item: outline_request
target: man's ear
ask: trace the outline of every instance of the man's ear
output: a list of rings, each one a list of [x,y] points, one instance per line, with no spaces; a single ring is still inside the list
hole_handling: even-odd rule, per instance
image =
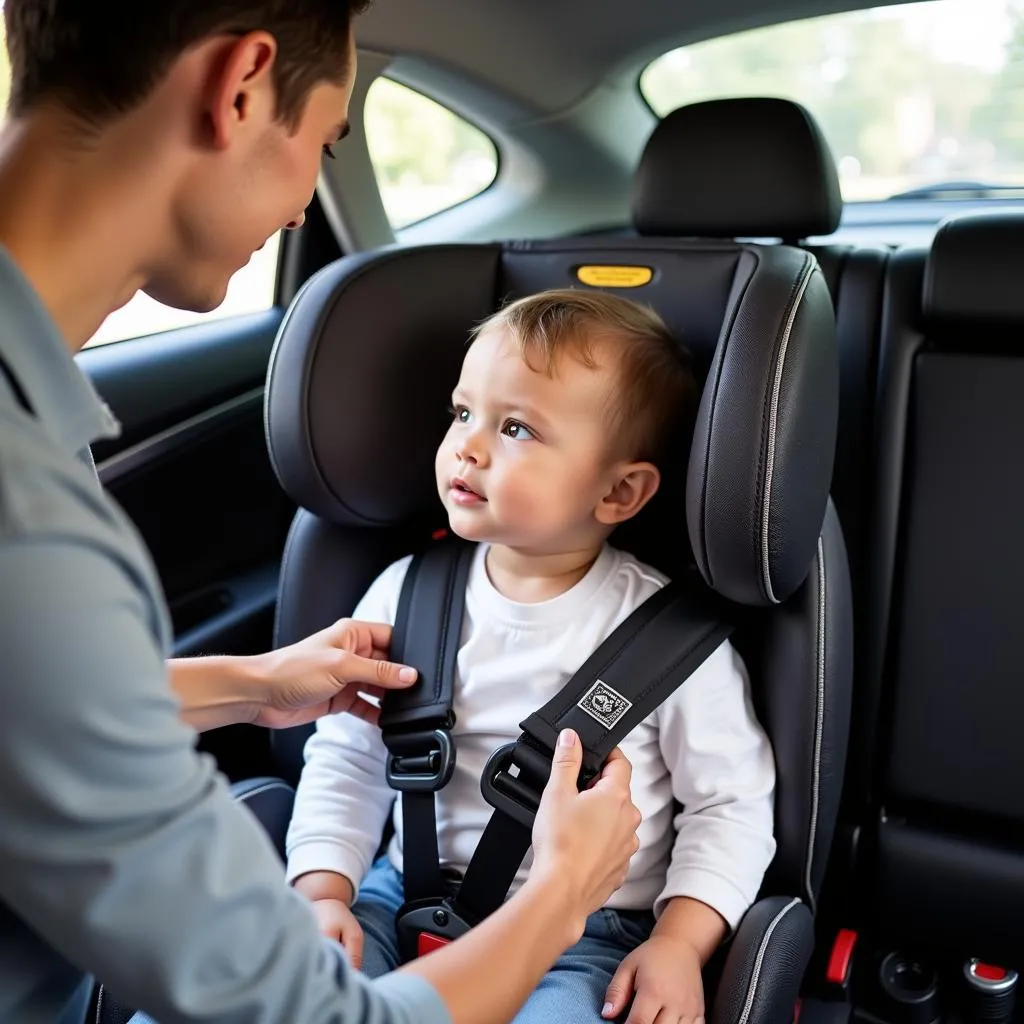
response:
[[[595,511],[595,517],[603,524],[612,526],[634,517],[652,498],[660,486],[661,478],[659,469],[651,462],[634,462],[616,466],[616,475],[614,484],[601,500]]]
[[[275,114],[275,93],[272,70],[277,54],[277,42],[272,35],[264,31],[255,31],[232,40],[216,53],[209,70],[206,112],[215,148],[226,149],[241,130],[250,127],[256,120],[271,121]]]

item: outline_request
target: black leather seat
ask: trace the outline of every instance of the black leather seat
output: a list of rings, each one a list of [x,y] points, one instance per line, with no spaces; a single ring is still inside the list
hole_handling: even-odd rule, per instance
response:
[[[782,98],[748,97],[701,102],[678,108],[663,119],[652,133],[637,169],[634,202],[634,226],[641,236],[773,239],[801,247],[815,255],[829,289],[835,312],[840,369],[839,424],[831,492],[841,522],[849,559],[855,623],[870,616],[868,528],[872,504],[876,385],[885,271],[891,253],[887,247],[808,243],[808,238],[829,236],[839,227],[842,205],[838,176],[827,142],[811,114],[802,106]],[[856,848],[856,826],[869,802],[870,744],[853,742],[847,760],[845,794],[823,902],[820,934],[830,943],[837,928],[857,910],[850,886]],[[853,737],[870,734],[873,721],[871,701],[854,698],[852,714]],[[861,633],[856,631],[854,663],[862,662]]]
[[[684,449],[662,495],[616,542],[674,575],[694,562],[718,593],[748,610],[749,620],[737,640],[751,668],[759,713],[774,743],[778,773],[776,832],[779,851],[764,883],[764,901],[750,911],[730,948],[714,1009],[717,1020],[788,1021],[813,940],[811,914],[819,891],[839,801],[848,726],[852,645],[848,574],[841,532],[828,498],[837,418],[838,364],[829,294],[814,259],[798,249],[732,243],[639,240],[614,246],[597,241],[401,248],[345,259],[319,273],[298,296],[279,334],[268,381],[267,424],[271,455],[283,486],[300,505],[283,558],[276,642],[286,644],[350,612],[375,575],[392,560],[426,542],[443,520],[433,481],[433,452],[447,425],[445,407],[460,365],[468,330],[507,298],[580,281],[582,267],[604,268],[597,276],[649,269],[651,281],[627,293],[654,306],[692,350],[708,376],[692,456]],[[297,779],[308,729],[274,734],[275,748],[284,778]]]
[[[840,185],[832,154],[813,116],[802,106],[786,99],[752,97],[703,101],[675,109],[657,125],[647,143],[636,172],[633,225],[640,236],[771,239],[802,246],[816,257],[830,291],[835,311],[841,379],[837,449],[831,492],[837,506],[849,554],[855,595],[859,595],[862,540],[870,469],[867,455],[872,431],[883,281],[889,249],[881,247],[805,243],[809,237],[829,236],[838,228],[842,210]]]
[[[940,227],[930,251],[897,252],[888,274],[881,357],[877,506],[872,535],[873,575],[864,670],[866,707],[879,711],[877,729],[863,741],[876,746],[873,817],[865,823],[862,891],[868,912],[863,923],[879,946],[898,944],[959,959],[974,955],[1005,966],[1024,966],[1024,693],[1021,687],[1021,581],[1024,577],[1024,475],[1020,470],[1024,439],[1024,215],[996,214],[958,218]]]

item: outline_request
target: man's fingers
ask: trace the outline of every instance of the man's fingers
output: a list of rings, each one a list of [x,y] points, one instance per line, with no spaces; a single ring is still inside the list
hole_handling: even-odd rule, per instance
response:
[[[631,782],[632,766],[630,762],[617,746],[611,752],[598,778],[598,782],[606,780],[612,784],[629,787]]]
[[[391,643],[392,635],[392,627],[386,623],[357,620],[341,619],[335,625],[342,638],[348,630],[355,630],[361,642],[368,640],[371,648],[387,651]]]
[[[384,689],[403,689],[415,682],[417,675],[416,670],[410,667],[396,664],[392,662],[368,658],[342,651],[342,658],[337,671],[338,680],[344,684],[375,685]]]
[[[552,759],[552,768],[548,785],[553,785],[562,789],[567,789],[571,787],[572,792],[576,792],[577,780],[582,762],[582,747],[577,734],[572,729],[565,729],[560,734]]]

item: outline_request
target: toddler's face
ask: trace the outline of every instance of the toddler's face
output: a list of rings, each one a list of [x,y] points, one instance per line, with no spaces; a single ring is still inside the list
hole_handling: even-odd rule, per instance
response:
[[[559,357],[553,377],[527,366],[514,340],[503,327],[484,330],[469,348],[453,398],[453,422],[436,455],[436,481],[454,533],[470,541],[489,541],[532,553],[558,553],[600,542],[606,531],[594,516],[595,507],[616,482],[610,460],[609,411],[617,374],[596,346],[597,367],[589,368],[569,353]]]

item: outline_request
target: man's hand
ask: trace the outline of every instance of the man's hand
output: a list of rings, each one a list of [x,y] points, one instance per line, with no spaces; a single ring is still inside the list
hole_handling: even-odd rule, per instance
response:
[[[362,956],[364,940],[362,928],[347,904],[339,899],[321,899],[313,902],[312,906],[320,931],[324,936],[340,943],[346,950],[353,966],[358,970],[362,968]]]
[[[700,955],[693,945],[684,940],[655,934],[626,957],[621,963],[608,988],[602,1016],[609,1020],[619,1018],[635,994],[626,1024],[683,1024],[704,1024],[704,997]]]
[[[585,792],[577,791],[577,780],[582,761],[582,749],[578,736],[572,730],[564,730],[554,753],[550,778],[544,790],[533,828],[534,860],[530,878],[553,878],[569,896],[575,913],[566,923],[570,929],[569,944],[578,940],[582,934],[587,916],[601,907],[625,879],[631,857],[639,847],[636,831],[641,821],[640,813],[630,798],[631,765],[618,748],[613,752],[599,776]]]
[[[394,664],[386,660],[392,632],[389,625],[341,619],[331,626],[293,645],[256,657],[255,666],[261,685],[262,704],[254,704],[250,720],[255,724],[272,728],[285,728],[310,722],[327,713],[348,712],[373,723],[378,721],[379,708],[360,694],[380,698],[385,689],[407,687],[416,680],[415,669]]]

